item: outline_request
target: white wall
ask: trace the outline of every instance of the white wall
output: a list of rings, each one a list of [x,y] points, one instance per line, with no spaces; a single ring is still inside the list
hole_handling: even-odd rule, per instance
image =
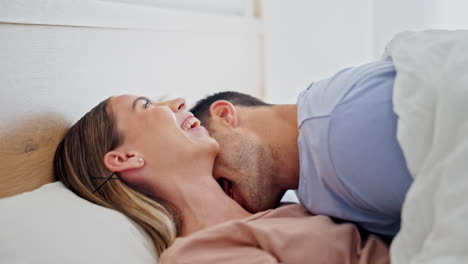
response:
[[[265,97],[267,101],[274,103],[294,103],[297,94],[315,80],[324,78],[345,67],[366,63],[380,58],[387,43],[396,33],[407,30],[419,30],[435,28],[444,29],[468,28],[468,0],[359,0],[355,1],[341,0],[263,0],[263,23],[265,48],[264,53],[264,69]]]
[[[438,7],[439,10],[438,15],[438,27],[449,29],[468,29],[468,1],[464,0],[452,0],[448,1],[438,0]]]
[[[384,0],[375,0],[373,11],[374,35],[373,52],[374,58],[380,58],[384,50],[385,46],[392,38],[397,33],[406,30],[422,30],[435,27],[437,23],[436,19],[438,10],[438,0],[413,0],[409,1],[403,0],[394,0],[390,1]]]
[[[372,32],[370,0],[351,1],[333,0],[321,1],[299,0],[264,0],[263,5],[264,37],[265,45],[265,96],[267,101],[276,103],[294,100],[295,95],[306,87],[313,81],[329,75],[343,67],[357,64],[367,61],[371,55],[371,46]]]
[[[468,1],[464,0],[413,0],[409,1],[405,0],[394,0],[390,1],[384,0],[374,0],[374,6],[373,10],[374,14],[374,58],[380,58],[385,46],[392,38],[395,34],[402,31],[411,30],[444,29],[468,29]]]

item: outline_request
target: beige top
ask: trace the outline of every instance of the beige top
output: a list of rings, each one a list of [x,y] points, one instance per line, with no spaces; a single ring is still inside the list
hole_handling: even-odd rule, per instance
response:
[[[160,264],[204,263],[202,264],[219,263],[225,264],[275,263],[301,264],[308,263],[337,263],[341,264],[350,263],[362,264],[367,263],[377,264],[390,263],[388,249],[386,245],[376,236],[370,235],[364,242],[355,226],[349,223],[339,224],[334,223],[328,216],[311,216],[301,205],[289,205],[275,209],[262,212],[241,220],[234,220],[199,231],[186,237],[178,238],[170,248],[163,253],[160,259]]]

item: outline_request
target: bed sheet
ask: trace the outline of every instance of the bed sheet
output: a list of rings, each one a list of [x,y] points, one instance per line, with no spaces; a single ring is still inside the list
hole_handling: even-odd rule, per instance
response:
[[[388,45],[386,56],[394,61],[397,72],[394,91],[394,110],[399,117],[398,126],[398,138],[414,180],[403,205],[401,230],[391,245],[391,255],[392,263],[426,263],[468,263],[468,229],[465,224],[468,216],[468,132],[468,31],[427,31],[425,32],[408,32],[397,35]]]

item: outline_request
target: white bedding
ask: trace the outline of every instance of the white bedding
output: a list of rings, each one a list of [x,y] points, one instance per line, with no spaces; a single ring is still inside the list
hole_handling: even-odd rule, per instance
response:
[[[414,178],[414,182],[408,193],[403,206],[401,229],[391,247],[392,263],[468,263],[468,141],[468,31],[428,31],[418,33],[408,32],[397,35],[387,47],[387,55],[393,59],[397,72],[394,91],[394,109],[399,117],[398,128],[398,137],[410,170]]]

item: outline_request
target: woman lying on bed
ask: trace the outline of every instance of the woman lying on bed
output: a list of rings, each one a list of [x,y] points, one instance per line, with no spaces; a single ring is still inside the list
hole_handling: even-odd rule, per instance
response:
[[[219,149],[217,142],[211,138],[195,117],[186,110],[183,98],[161,103],[152,103],[148,98],[123,95],[105,100],[88,113],[69,130],[57,149],[54,161],[54,173],[66,186],[82,197],[97,204],[122,212],[144,228],[151,237],[159,253],[163,252],[160,263],[309,263],[312,259],[316,263],[389,263],[388,250],[384,243],[372,235],[363,239],[353,224],[338,224],[324,216],[310,216],[301,205],[290,205],[252,215],[246,211],[230,197],[226,195],[212,176],[212,167]]]

